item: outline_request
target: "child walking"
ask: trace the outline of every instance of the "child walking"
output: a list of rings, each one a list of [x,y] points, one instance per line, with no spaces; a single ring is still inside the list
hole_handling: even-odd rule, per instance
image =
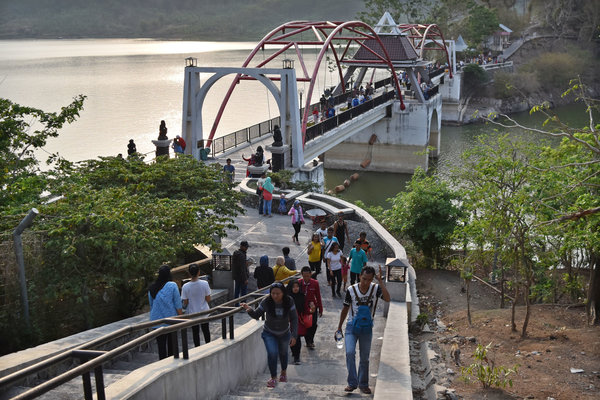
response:
[[[280,198],[278,210],[279,211],[281,215],[283,215],[287,214],[287,202],[285,196],[286,195],[282,193],[280,196]]]

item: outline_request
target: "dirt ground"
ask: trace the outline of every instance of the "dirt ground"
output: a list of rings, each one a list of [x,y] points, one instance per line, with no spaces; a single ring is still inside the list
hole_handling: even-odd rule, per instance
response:
[[[566,306],[534,305],[531,312],[526,338],[522,339],[520,334],[525,314],[525,307],[517,307],[516,318],[518,332],[510,332],[510,308],[500,309],[500,297],[491,289],[480,283],[471,282],[471,304],[472,326],[468,325],[466,307],[466,294],[461,291],[462,283],[457,272],[442,270],[417,270],[417,283],[421,312],[428,314],[430,332],[414,333],[411,339],[415,348],[429,341],[432,349],[440,356],[432,359],[431,366],[436,384],[452,389],[444,394],[438,390],[438,399],[489,399],[596,400],[600,399],[600,327],[590,327],[586,325],[585,310],[581,307],[570,308]],[[460,365],[467,366],[475,361],[472,356],[477,344],[492,344],[488,357],[498,366],[512,367],[518,363],[518,372],[512,376],[513,386],[505,389],[483,390],[479,382],[465,383],[461,378],[460,368],[450,357],[450,348],[453,341],[458,341],[461,350]],[[574,369],[583,371],[574,373]],[[415,399],[420,398],[417,392]]]

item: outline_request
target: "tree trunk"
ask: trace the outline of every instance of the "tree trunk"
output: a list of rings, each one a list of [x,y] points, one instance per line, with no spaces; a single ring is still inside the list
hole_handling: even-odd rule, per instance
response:
[[[600,324],[600,258],[598,254],[593,251],[590,257],[590,277],[588,290],[587,303],[586,307],[588,323],[590,325]]]
[[[525,288],[524,298],[525,302],[526,312],[524,321],[521,334],[521,338],[525,338],[527,335],[527,329],[529,320],[530,312],[530,282],[528,282]]]
[[[505,308],[505,273],[504,268],[501,268],[501,275],[500,286],[501,294],[500,307],[501,309]]]
[[[515,319],[515,310],[518,297],[518,289],[519,288],[515,287],[514,298],[511,309],[511,331],[513,332],[517,332],[517,329]]]
[[[466,281],[466,287],[467,305],[467,309],[468,323],[470,327],[472,324],[470,309],[470,281],[468,278]]]

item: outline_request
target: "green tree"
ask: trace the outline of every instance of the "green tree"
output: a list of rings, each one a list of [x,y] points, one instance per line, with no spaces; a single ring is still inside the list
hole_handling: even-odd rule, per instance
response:
[[[441,252],[451,241],[451,236],[454,231],[461,216],[461,210],[457,203],[457,194],[444,182],[438,176],[429,176],[421,169],[417,169],[414,174],[405,191],[397,194],[394,198],[390,199],[391,208],[383,212],[383,224],[394,233],[409,238],[415,245],[418,251],[422,251],[426,258],[428,264],[436,264],[441,262]]]
[[[519,128],[529,132],[561,139],[560,145],[554,147],[546,147],[539,158],[536,168],[540,173],[536,185],[538,192],[535,199],[540,205],[537,217],[537,226],[549,236],[563,238],[559,253],[568,267],[570,258],[580,258],[583,254],[590,273],[586,301],[589,324],[600,323],[600,182],[600,125],[595,122],[600,112],[600,101],[590,98],[588,89],[579,79],[571,80],[571,87],[562,96],[575,95],[576,99],[584,104],[584,111],[581,125],[572,126],[564,122],[545,104],[533,108],[531,112],[543,113],[546,117],[542,128],[524,126],[508,116],[500,114],[501,119],[489,118],[490,122],[509,129]]]
[[[35,155],[35,151],[43,149],[49,139],[58,136],[60,130],[65,123],[71,123],[75,121],[83,107],[85,96],[81,95],[75,97],[72,103],[62,108],[60,112],[45,112],[37,108],[22,106],[7,99],[0,98],[0,189],[0,212],[4,211],[6,207],[33,200],[41,194],[45,187],[45,180],[39,172],[39,161]],[[52,155],[49,159],[50,163],[56,159],[56,155]]]
[[[129,316],[145,303],[147,285],[152,279],[159,264],[164,262],[181,263],[185,255],[193,250],[193,245],[200,243],[217,248],[214,237],[224,237],[226,228],[233,228],[233,217],[243,211],[238,203],[240,194],[234,192],[218,167],[206,165],[190,157],[160,158],[154,163],[147,164],[140,158],[121,159],[116,156],[74,164],[65,162],[54,173],[51,189],[54,195],[63,195],[62,199],[41,207],[42,218],[37,227],[48,234],[45,249],[46,266],[44,279],[48,296],[54,300],[63,295],[73,296],[85,306],[91,293],[105,287],[115,288],[123,316]],[[89,312],[85,322],[88,327],[93,325],[93,313]]]
[[[541,266],[534,261],[538,245],[539,233],[534,229],[532,217],[540,205],[531,199],[535,197],[535,171],[531,165],[541,150],[531,143],[510,138],[506,135],[491,135],[479,138],[479,144],[462,155],[463,164],[455,171],[458,186],[462,188],[461,195],[465,208],[469,213],[469,219],[462,229],[462,235],[469,242],[480,248],[496,246],[504,259],[512,265],[512,284],[515,290],[515,300],[521,290],[525,301],[526,313],[521,335],[526,336],[530,312],[530,298],[536,271]],[[516,331],[515,316],[515,302],[513,302],[511,321],[512,329]]]
[[[470,9],[469,16],[467,19],[465,37],[473,46],[479,46],[483,41],[487,37],[499,29],[499,22],[496,10],[479,5],[475,5]]]

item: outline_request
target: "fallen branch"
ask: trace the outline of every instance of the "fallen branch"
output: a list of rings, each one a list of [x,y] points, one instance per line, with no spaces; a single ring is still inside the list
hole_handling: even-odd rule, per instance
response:
[[[502,295],[502,292],[498,289],[475,275],[473,275],[473,278],[486,285],[490,288],[497,292],[498,294]],[[515,301],[514,298],[506,294],[504,294],[504,297],[507,298],[513,302]]]

